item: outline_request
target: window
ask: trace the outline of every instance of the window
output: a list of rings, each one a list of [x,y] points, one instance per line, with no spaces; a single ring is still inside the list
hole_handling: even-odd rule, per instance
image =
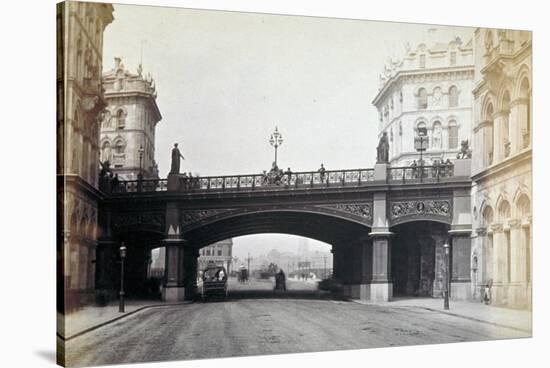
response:
[[[101,152],[101,157],[103,162],[107,161],[111,161],[111,146],[109,142],[104,142]]]
[[[531,118],[531,96],[530,85],[528,79],[524,78],[520,86],[520,97],[526,105],[524,112],[519,118],[520,125],[522,137],[522,148],[526,148],[530,146],[530,142]]]
[[[218,251],[218,256],[222,256],[222,251],[220,248]]]
[[[485,116],[486,116],[486,120],[490,122],[487,129],[485,138],[486,142],[487,165],[491,165],[493,163],[494,153],[493,154],[494,148],[493,125],[493,114],[494,110],[492,104],[489,104],[487,108]]]
[[[456,86],[451,86],[449,90],[449,107],[457,107],[458,105],[458,90]]]
[[[455,120],[451,120],[449,123],[449,147],[450,149],[454,149],[458,147],[458,128],[457,124]]]
[[[452,66],[456,65],[456,56],[457,58],[456,51],[455,53],[454,51],[450,53],[450,65]]]
[[[121,109],[119,109],[116,114],[117,126],[118,129],[123,129],[125,125],[125,114],[123,110]]]
[[[502,125],[501,129],[502,129],[501,135],[502,139],[501,144],[503,148],[504,157],[508,157],[511,153],[510,132],[509,133],[510,127],[510,96],[507,90],[503,96],[502,107]]]
[[[442,126],[440,122],[436,121],[433,125],[433,133],[432,148],[437,149],[441,149],[442,147]]]
[[[420,122],[417,126],[417,135],[420,136],[427,136],[427,132],[426,123],[422,122]]]
[[[210,252],[211,254],[210,249],[207,249],[206,251],[206,255],[209,256],[210,256]]]
[[[123,154],[124,152],[124,144],[122,140],[118,140],[115,145],[115,152],[118,154]]]
[[[423,88],[421,88],[418,92],[418,108],[421,109],[427,109],[427,91]]]
[[[425,54],[421,54],[419,57],[419,67],[421,68],[425,68],[426,66],[426,56]]]

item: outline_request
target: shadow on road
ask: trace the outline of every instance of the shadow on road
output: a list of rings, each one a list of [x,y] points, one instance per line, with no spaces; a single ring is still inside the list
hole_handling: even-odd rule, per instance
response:
[[[253,299],[306,299],[329,300],[342,300],[344,299],[329,292],[316,290],[290,290],[284,291],[262,290],[253,290],[228,290],[228,300]]]

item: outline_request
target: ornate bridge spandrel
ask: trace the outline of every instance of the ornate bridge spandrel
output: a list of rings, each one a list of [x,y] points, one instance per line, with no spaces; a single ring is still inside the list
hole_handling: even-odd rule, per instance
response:
[[[372,203],[343,203],[323,205],[317,207],[324,209],[329,210],[330,213],[337,214],[344,214],[347,216],[351,215],[351,216],[361,220],[363,222],[370,225],[372,224],[373,216]]]
[[[118,231],[139,227],[160,232],[164,232],[165,228],[165,212],[153,212],[149,213],[137,212],[130,212],[128,213],[114,213],[111,221],[113,230]]]
[[[432,220],[444,222],[450,224],[452,221],[452,199],[431,199],[411,200],[391,201],[389,207],[390,220],[393,225],[413,220]]]

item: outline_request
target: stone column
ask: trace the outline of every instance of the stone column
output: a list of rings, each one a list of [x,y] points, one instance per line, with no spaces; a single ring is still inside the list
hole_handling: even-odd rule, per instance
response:
[[[184,248],[185,268],[185,300],[194,300],[196,296],[197,290],[197,272],[199,252],[198,249],[189,246]]]
[[[371,240],[367,237],[362,237],[349,246],[348,256],[345,261],[346,266],[344,267],[350,272],[346,281],[347,287],[347,296],[355,299],[370,300],[370,284],[372,277],[372,251]]]
[[[391,237],[392,233],[388,231],[383,231],[379,230],[376,232],[372,232],[369,234],[372,238],[372,276],[370,288],[370,299],[373,301],[388,301],[392,298],[393,290],[393,285],[391,279]]]
[[[507,239],[502,224],[492,224],[493,236],[493,275],[492,300],[492,304],[499,305],[503,305],[507,303],[507,289],[508,283],[507,276],[508,272],[507,267],[507,256],[508,248]]]
[[[517,219],[509,220],[510,230],[510,281],[508,292],[508,296],[509,306],[514,307],[525,307],[527,304],[527,272],[526,268],[527,264],[526,260],[527,256],[527,250],[525,245],[523,230],[521,226],[521,220]]]
[[[471,232],[468,230],[450,230],[449,233],[451,237],[451,253],[450,257],[451,271],[451,283],[450,296],[455,299],[464,300],[471,299],[471,261]]]
[[[185,297],[185,248],[186,240],[179,238],[181,239],[175,239],[165,240],[166,255],[165,266],[165,283],[162,297],[164,301],[172,302],[179,301],[183,301]]]
[[[503,126],[504,120],[503,122],[504,117],[502,113],[497,113],[494,115],[493,126],[493,139],[494,151],[493,163],[501,161],[504,157],[504,146],[502,141],[503,133]]]

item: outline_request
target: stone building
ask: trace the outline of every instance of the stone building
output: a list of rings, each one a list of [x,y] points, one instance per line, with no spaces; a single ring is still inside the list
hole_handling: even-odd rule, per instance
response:
[[[532,151],[531,147],[532,127],[531,107],[532,63],[531,32],[480,28],[475,31],[474,42],[475,68],[473,143],[473,200],[472,207],[475,231],[473,235],[472,262],[472,278],[475,282],[474,294],[482,295],[482,286],[492,281],[492,304],[521,308],[531,308],[531,253]]]
[[[380,78],[380,89],[373,102],[379,113],[378,131],[380,137],[386,131],[390,146],[389,161],[392,166],[408,166],[415,160],[419,161],[419,154],[415,148],[415,137],[422,136],[427,137],[426,151],[422,152],[425,165],[429,165],[435,160],[454,159],[460,150],[460,141],[470,139],[471,132],[472,82],[474,73],[472,41],[463,42],[460,38],[456,37],[446,42],[439,42],[443,37],[437,35],[436,29],[430,29],[428,40],[413,48],[407,45],[405,57],[397,60],[392,60],[386,64]]]
[[[106,104],[103,97],[101,82],[103,35],[104,30],[113,20],[113,7],[109,4],[74,2],[57,3],[57,112],[57,196],[58,216],[57,220],[58,310],[62,312],[68,312],[89,301],[94,296],[95,278],[95,255],[97,228],[99,192],[97,188],[99,164],[99,144],[100,115]]]
[[[101,123],[101,137],[99,142],[101,153],[101,162],[110,161],[113,172],[118,174],[121,180],[136,180],[140,172],[144,179],[151,178],[158,178],[158,168],[154,158],[155,146],[155,131],[156,125],[162,118],[156,103],[156,96],[155,83],[149,74],[144,77],[141,65],[138,67],[137,74],[133,74],[126,70],[120,58],[115,58],[114,68],[103,75],[103,84],[105,99],[108,104]]]
[[[212,262],[218,265],[225,267],[228,272],[232,271],[231,270],[232,258],[232,251],[233,243],[232,239],[228,239],[213,244],[203,248],[199,250],[198,267],[198,271],[204,270],[208,264]]]

